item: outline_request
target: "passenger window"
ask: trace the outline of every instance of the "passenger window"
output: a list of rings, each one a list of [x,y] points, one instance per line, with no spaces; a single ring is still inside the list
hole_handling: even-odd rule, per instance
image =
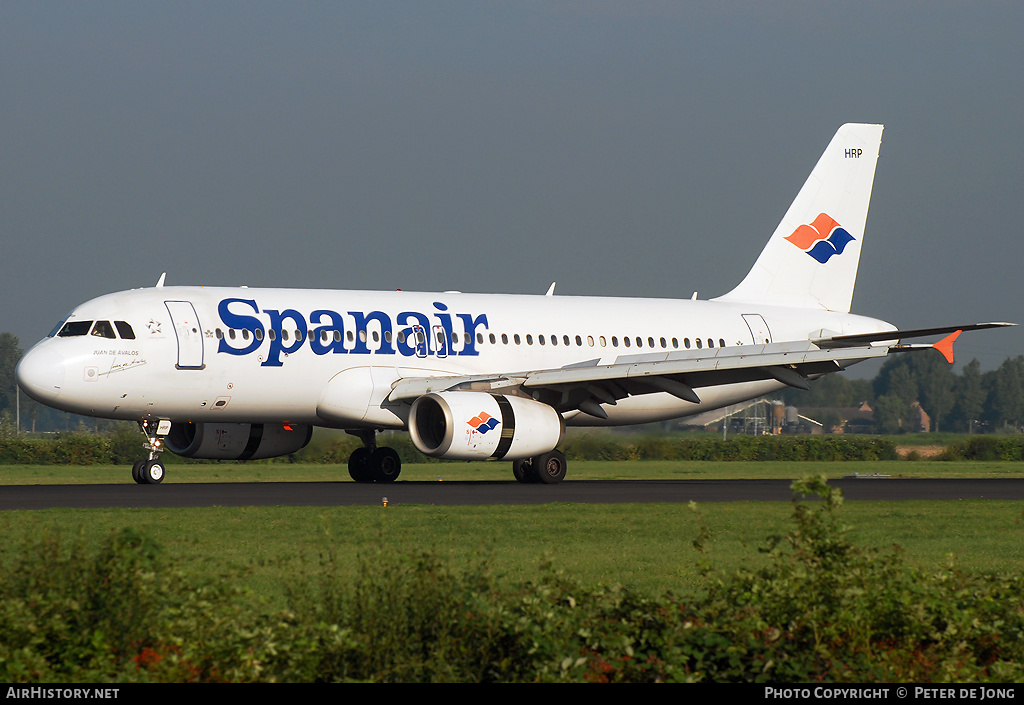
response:
[[[126,321],[115,321],[114,324],[120,337],[127,340],[134,340],[136,336],[135,335],[132,327]]]
[[[93,321],[73,321],[65,324],[58,335],[60,337],[74,337],[87,335],[92,325]]]
[[[702,343],[700,339],[696,339],[696,347],[699,349],[703,348],[702,347]]]
[[[92,336],[112,339],[116,338],[113,327],[109,321],[97,321],[92,331]]]
[[[690,349],[690,339],[688,338],[684,338],[684,345],[686,349]]]
[[[532,345],[533,340],[531,334],[527,334],[526,338],[526,342],[528,345]]]
[[[725,343],[724,339],[719,339],[719,347],[725,347]]]

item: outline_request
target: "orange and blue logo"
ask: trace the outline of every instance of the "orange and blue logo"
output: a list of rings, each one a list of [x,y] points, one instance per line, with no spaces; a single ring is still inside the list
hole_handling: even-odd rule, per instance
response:
[[[811,224],[800,225],[792,234],[785,239],[800,249],[820,263],[825,264],[833,256],[841,255],[848,244],[855,239],[833,219],[825,213],[820,213]]]
[[[467,423],[476,431],[484,434],[493,429],[499,425],[499,421],[485,412],[481,412],[479,414],[468,421]]]

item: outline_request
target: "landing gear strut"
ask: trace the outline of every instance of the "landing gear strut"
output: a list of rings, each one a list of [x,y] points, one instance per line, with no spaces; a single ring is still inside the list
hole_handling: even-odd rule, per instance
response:
[[[139,422],[140,429],[147,439],[143,446],[149,453],[148,459],[138,461],[133,465],[132,472],[133,480],[139,484],[159,484],[165,476],[164,464],[158,459],[163,443],[161,438],[167,435],[170,429],[170,421],[147,418]]]
[[[513,461],[513,473],[516,480],[521,483],[532,483],[555,484],[561,482],[566,474],[566,460],[564,454],[555,448],[554,450],[530,458]]]
[[[351,453],[348,463],[350,476],[357,482],[364,483],[372,482],[387,483],[395,481],[401,472],[401,460],[399,455],[393,448],[376,445],[375,431],[349,431],[347,432],[360,438],[364,445]]]

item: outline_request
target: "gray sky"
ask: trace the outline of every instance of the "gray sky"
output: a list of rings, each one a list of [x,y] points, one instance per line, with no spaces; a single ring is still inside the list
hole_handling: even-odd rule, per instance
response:
[[[6,0],[0,6],[0,330],[13,331],[27,349],[76,304],[103,293],[154,284],[164,270],[169,284],[233,285],[543,293],[556,279],[558,294],[708,298],[728,291],[746,273],[835,130],[844,121],[886,124],[853,310],[911,327],[993,320],[1023,322],[1024,276],[1018,214],[1024,193],[1024,5],[1017,2],[551,2],[25,2]],[[978,357],[986,370],[1024,351],[1024,330],[966,333],[957,348],[959,363]]]

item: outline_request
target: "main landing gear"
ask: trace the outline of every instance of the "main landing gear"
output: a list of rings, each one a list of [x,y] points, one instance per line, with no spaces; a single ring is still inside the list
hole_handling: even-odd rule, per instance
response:
[[[148,459],[137,461],[132,468],[132,479],[139,484],[159,484],[165,476],[164,464],[158,459],[162,446],[162,438],[170,432],[170,421],[146,418],[139,422],[140,429],[147,439],[143,446],[149,453]]]
[[[566,460],[564,454],[555,448],[554,450],[530,458],[513,461],[513,473],[516,480],[521,483],[532,483],[555,484],[561,482],[566,474]]]
[[[400,474],[401,468],[401,460],[399,454],[393,448],[376,445],[375,432],[360,430],[347,432],[360,438],[364,445],[352,452],[348,460],[349,473],[353,480],[360,483],[366,483],[373,482],[386,483],[394,482]]]

